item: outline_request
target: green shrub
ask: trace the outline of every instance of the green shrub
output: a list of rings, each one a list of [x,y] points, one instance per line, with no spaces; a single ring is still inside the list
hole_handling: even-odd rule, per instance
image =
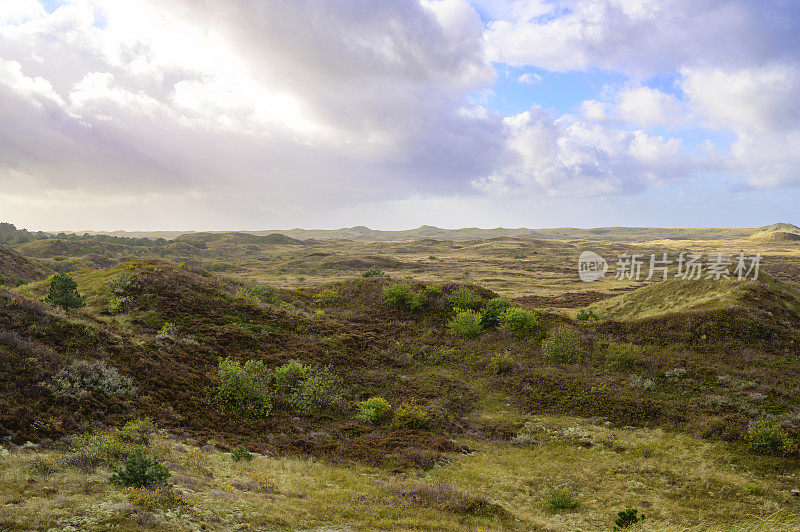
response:
[[[85,458],[85,463],[95,465],[103,463],[108,464],[121,459],[129,455],[132,451],[136,449],[136,446],[126,442],[121,441],[118,430],[98,430],[93,432],[75,435],[73,435],[68,439],[70,449],[79,456]]]
[[[155,424],[148,418],[141,418],[126,423],[118,432],[118,437],[120,441],[137,445],[148,445],[150,440],[151,435],[155,432]]]
[[[375,425],[380,425],[389,420],[391,416],[391,406],[388,401],[381,397],[372,397],[361,403],[359,407],[359,411],[357,417],[363,421]]]
[[[261,361],[249,360],[242,366],[239,362],[228,359],[223,359],[219,363],[217,376],[219,380],[215,393],[215,398],[225,409],[238,414],[256,418],[267,417],[272,410],[272,395],[270,387],[271,373]]]
[[[288,400],[294,411],[301,414],[308,414],[314,412],[320,412],[328,409],[334,405],[339,400],[339,383],[337,379],[326,370],[315,370],[301,382],[297,388],[293,391]]]
[[[495,298],[488,301],[482,312],[482,326],[485,328],[495,328],[499,326],[501,316],[505,311],[511,307],[511,303],[508,300],[500,298]]]
[[[296,360],[291,360],[280,366],[274,370],[276,390],[280,392],[290,393],[296,389],[312,372],[313,368]]]
[[[427,299],[424,293],[421,291],[414,290],[411,286],[406,283],[397,283],[383,288],[383,295],[385,303],[393,307],[413,311],[421,310],[427,303]]]
[[[111,293],[116,295],[120,295],[124,294],[131,284],[134,277],[131,274],[123,273],[109,279],[107,282],[108,287]]]
[[[579,358],[581,351],[581,337],[577,331],[567,326],[563,326],[550,331],[546,338],[542,343],[542,351],[544,358],[557,362],[572,362]]]
[[[127,308],[130,303],[131,299],[130,297],[113,297],[108,302],[106,310],[107,314],[112,315],[120,314],[125,312]]]
[[[459,287],[449,293],[448,298],[451,304],[454,309],[462,309],[479,310],[483,305],[483,299],[471,289],[464,287]]]
[[[93,362],[82,360],[72,361],[69,366],[60,370],[46,386],[54,396],[60,398],[65,398],[79,401],[94,393],[97,393],[112,397],[126,397],[132,395],[135,390],[131,379],[119,373],[117,369],[101,361]]]
[[[517,307],[512,307],[506,309],[500,316],[500,321],[504,327],[516,336],[523,337],[532,335],[538,331],[540,327],[540,320],[539,316],[536,312],[527,310]]]
[[[165,322],[160,329],[157,334],[157,338],[161,339],[170,338],[174,338],[177,334],[177,327],[170,322]]]
[[[569,490],[563,489],[555,489],[548,493],[544,501],[547,508],[553,511],[573,510],[579,507],[580,503],[575,498]]]
[[[761,454],[792,454],[796,453],[798,449],[798,445],[780,425],[777,421],[763,420],[748,428],[745,439],[750,449],[754,452]]]
[[[67,273],[62,273],[53,275],[50,280],[46,301],[67,310],[71,308],[79,308],[85,305],[83,297],[77,291],[77,284]]]
[[[441,295],[443,291],[442,286],[438,283],[431,283],[425,286],[425,293],[426,293],[432,296],[437,296]]]
[[[453,334],[466,338],[476,338],[482,333],[481,318],[481,314],[473,310],[465,309],[456,309],[456,315],[448,322],[447,326]]]
[[[124,468],[116,469],[110,480],[112,483],[124,486],[143,488],[149,488],[165,484],[170,475],[168,469],[154,458],[147,456],[140,450],[136,450],[126,459]]]
[[[0,276],[0,286],[4,286],[6,285],[6,281],[4,276],[1,273]]]
[[[414,429],[423,429],[427,427],[428,423],[428,417],[427,412],[411,400],[411,402],[402,402],[396,409],[394,419],[392,425],[397,428]]]
[[[231,451],[231,457],[234,461],[238,462],[243,461],[252,461],[254,458],[253,454],[247,449],[243,446],[240,445]]]
[[[628,528],[645,520],[646,517],[643,513],[640,517],[638,514],[638,509],[626,509],[618,513],[614,523],[614,530]]]
[[[576,315],[576,319],[580,321],[597,321],[599,318],[595,312],[591,309],[580,309]]]
[[[626,343],[611,343],[606,350],[606,361],[612,366],[619,369],[633,369],[640,365],[643,361],[642,354],[642,349],[634,344]]]
[[[387,275],[380,269],[375,267],[368,269],[362,273],[362,276],[366,278],[377,277],[383,277]]]
[[[495,374],[498,375],[509,373],[515,368],[516,364],[508,351],[503,351],[505,352],[493,354],[488,365],[490,371]]]
[[[315,301],[319,304],[324,306],[333,305],[337,303],[341,300],[341,295],[339,291],[335,289],[331,288],[325,288],[316,293],[314,297]]]

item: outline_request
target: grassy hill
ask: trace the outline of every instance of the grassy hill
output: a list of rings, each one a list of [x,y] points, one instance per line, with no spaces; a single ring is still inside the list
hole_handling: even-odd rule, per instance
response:
[[[787,312],[800,314],[800,292],[794,286],[776,281],[763,274],[759,281],[722,280],[718,281],[705,279],[695,280],[672,279],[654,283],[620,295],[593,304],[589,307],[605,319],[626,320],[645,318],[672,313],[707,310],[740,309],[755,312],[778,312],[783,316]]]
[[[461,241],[508,237],[542,239],[632,242],[646,242],[656,240],[734,240],[747,238],[758,232],[783,232],[800,233],[796,225],[785,223],[778,223],[758,228],[676,228],[626,227],[574,228],[570,227],[534,229],[524,228],[495,228],[489,229],[473,228],[447,229],[424,225],[414,229],[402,230],[377,230],[362,226],[329,230],[311,229],[266,230],[237,232],[259,236],[284,235],[299,240],[319,240],[340,239],[361,242],[382,242],[431,239]],[[141,237],[175,239],[184,235],[189,239],[205,239],[214,234],[231,234],[230,232],[182,233],[177,231],[135,232],[116,231],[112,232],[89,232],[87,233],[125,237]],[[86,232],[75,232],[82,235]]]
[[[6,284],[13,286],[30,281],[43,279],[54,272],[34,259],[30,259],[13,250],[0,245],[0,275]]]
[[[243,519],[262,529],[311,529],[321,527],[400,530],[435,529],[610,529],[615,512],[632,506],[644,511],[653,530],[676,530],[699,524],[731,531],[744,519],[765,519],[765,530],[791,530],[799,521],[792,495],[799,452],[794,447],[753,448],[749,429],[763,422],[788,441],[800,441],[796,346],[800,344],[800,302],[794,286],[763,276],[759,282],[668,281],[630,290],[591,305],[604,320],[584,322],[536,309],[536,298],[519,300],[535,317],[527,330],[488,326],[473,337],[460,336],[450,324],[456,307],[471,306],[483,313],[498,295],[463,275],[457,253],[469,253],[469,264],[522,276],[528,284],[552,273],[554,285],[575,274],[571,244],[518,239],[441,244],[435,241],[353,247],[343,257],[324,247],[275,237],[231,233],[189,235],[159,248],[192,251],[200,263],[228,256],[231,265],[264,263],[320,271],[339,267],[336,280],[286,287],[232,277],[200,267],[152,257],[125,261],[112,253],[112,265],[72,272],[87,306],[66,312],[42,301],[49,287],[44,280],[0,292],[0,436],[12,454],[0,460],[0,528],[237,529]],[[254,416],[221,400],[221,360],[259,363],[268,375],[269,414]],[[170,498],[107,483],[111,470],[135,446],[160,459],[172,472]],[[276,372],[291,360],[301,362],[313,378],[307,388],[280,384]],[[392,407],[388,421],[373,424],[358,416],[362,400],[383,396]],[[405,278],[421,262],[438,266],[445,251],[452,279],[436,281]],[[234,463],[229,452],[241,444],[256,455],[252,462]],[[369,266],[396,267],[395,277],[360,275]],[[106,453],[85,471],[74,465],[88,452]],[[126,423],[142,427],[147,419],[158,426],[142,440]],[[405,411],[417,412],[423,421],[401,424]],[[394,306],[385,295],[395,290],[408,295]],[[93,377],[81,381],[76,369],[87,363]],[[114,384],[95,385],[98,374]],[[86,394],[66,394],[77,386]]]

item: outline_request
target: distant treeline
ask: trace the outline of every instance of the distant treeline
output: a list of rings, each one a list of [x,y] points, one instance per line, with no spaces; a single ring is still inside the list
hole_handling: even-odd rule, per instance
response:
[[[163,238],[149,239],[151,238],[143,238],[123,237],[104,235],[93,235],[86,233],[81,235],[75,234],[60,233],[54,234],[40,231],[32,232],[25,229],[17,229],[15,225],[7,222],[0,222],[0,244],[12,245],[25,243],[36,240],[50,239],[73,240],[89,240],[99,242],[105,242],[136,246],[157,247],[165,244],[169,241]]]

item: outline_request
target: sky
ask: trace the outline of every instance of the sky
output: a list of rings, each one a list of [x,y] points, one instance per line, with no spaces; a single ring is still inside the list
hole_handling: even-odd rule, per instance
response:
[[[365,226],[380,229],[403,229],[428,224],[442,227],[675,226],[755,227],[782,221],[800,224],[800,2],[793,0],[217,0],[0,0],[0,220],[36,230],[236,230]]]

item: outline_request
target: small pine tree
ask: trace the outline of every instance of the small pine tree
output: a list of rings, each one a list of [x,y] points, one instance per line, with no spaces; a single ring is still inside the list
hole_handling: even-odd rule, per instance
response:
[[[628,528],[645,520],[645,515],[643,514],[639,517],[637,509],[627,509],[622,511],[618,512],[613,530],[617,531],[618,530]]]
[[[72,308],[78,308],[84,306],[84,299],[77,291],[77,284],[67,273],[53,275],[50,280],[48,294],[45,300],[66,310]]]
[[[114,474],[109,480],[114,484],[143,488],[150,488],[159,485],[165,485],[170,474],[167,468],[155,459],[147,456],[140,450],[136,450],[126,458],[125,469],[116,469]]]

